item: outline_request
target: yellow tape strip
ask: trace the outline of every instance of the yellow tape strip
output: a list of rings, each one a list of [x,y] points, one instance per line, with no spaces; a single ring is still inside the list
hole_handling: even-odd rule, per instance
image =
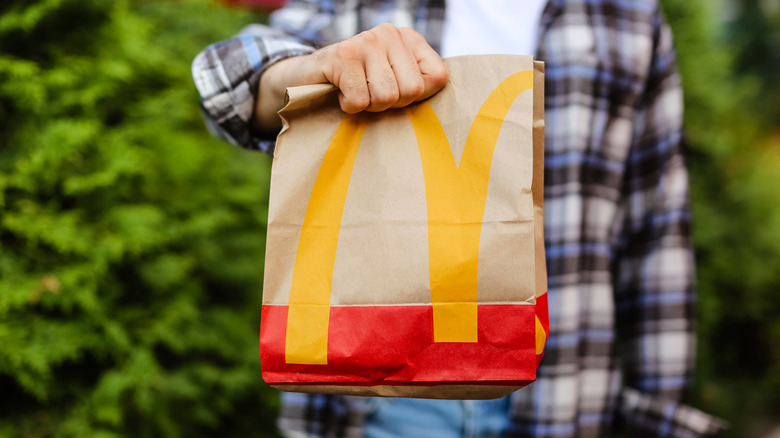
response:
[[[356,156],[366,124],[361,116],[346,116],[342,120],[331,140],[318,173],[306,211],[296,257],[289,300],[285,350],[286,363],[305,364],[327,364],[327,348],[331,287],[341,221],[350,179]]]
[[[504,80],[489,96],[478,112],[469,132],[459,166],[455,161],[451,148],[437,116],[428,102],[408,107],[407,113],[416,135],[423,166],[428,216],[430,284],[433,313],[434,342],[477,342],[477,283],[479,244],[487,194],[491,163],[502,124],[512,104],[521,93],[533,87],[533,72],[529,70],[517,73]]]
[[[536,354],[538,355],[543,353],[547,338],[547,335],[537,315],[535,318],[535,326],[536,348]]]

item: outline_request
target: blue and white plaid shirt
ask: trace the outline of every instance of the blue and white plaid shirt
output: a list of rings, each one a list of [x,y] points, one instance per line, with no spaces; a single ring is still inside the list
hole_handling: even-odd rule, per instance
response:
[[[723,424],[680,401],[690,383],[694,358],[694,267],[691,247],[687,173],[682,152],[682,96],[670,31],[655,0],[551,0],[542,14],[537,58],[546,62],[545,238],[549,284],[550,334],[537,382],[511,395],[511,436],[558,437],[606,437],[619,416],[630,437],[696,437],[716,433]],[[253,25],[234,38],[208,47],[193,61],[193,74],[208,122],[217,136],[244,147],[272,153],[273,140],[251,132],[249,125],[260,75],[269,65],[283,58],[312,52],[315,47],[336,42],[386,21],[417,29],[437,51],[440,46],[444,16],[444,0],[292,0],[272,16],[272,27]],[[366,405],[363,399],[320,395],[285,394],[279,425],[288,436],[362,436]]]

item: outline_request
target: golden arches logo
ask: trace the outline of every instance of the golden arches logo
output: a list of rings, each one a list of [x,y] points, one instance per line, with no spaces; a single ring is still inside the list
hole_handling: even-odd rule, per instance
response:
[[[503,121],[516,98],[525,91],[533,88],[533,70],[514,73],[503,81],[488,97],[479,110],[470,128],[459,165],[455,161],[451,148],[438,118],[427,101],[405,109],[415,132],[421,157],[426,192],[431,300],[433,311],[434,342],[477,342],[477,275],[480,235],[487,197],[489,176],[494,151]],[[294,364],[327,364],[327,346],[332,279],[339,233],[350,178],[366,124],[360,114],[344,117],[331,140],[319,170],[305,214],[294,266],[288,308],[285,348],[285,361]]]

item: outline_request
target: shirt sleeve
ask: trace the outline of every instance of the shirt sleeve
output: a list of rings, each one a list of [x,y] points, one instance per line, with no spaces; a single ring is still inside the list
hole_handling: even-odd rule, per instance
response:
[[[268,67],[285,58],[311,53],[320,42],[321,31],[326,24],[325,16],[317,2],[309,0],[290,0],[284,8],[271,14],[271,27],[257,24],[248,26],[233,38],[210,45],[195,57],[192,66],[192,75],[201,99],[202,110],[207,127],[215,136],[238,146],[273,153],[274,137],[254,132],[250,124],[255,105],[255,98],[261,75]]]
[[[694,325],[695,275],[691,236],[688,184],[688,175],[683,155],[682,117],[683,113],[682,92],[669,28],[658,10],[654,24],[654,49],[646,85],[636,118],[632,145],[627,158],[627,170],[624,181],[625,207],[625,220],[617,257],[616,294],[618,332],[623,353],[626,390],[621,396],[621,408],[630,437],[696,437],[709,435],[723,428],[723,423],[695,409],[679,403],[691,381],[696,347]]]

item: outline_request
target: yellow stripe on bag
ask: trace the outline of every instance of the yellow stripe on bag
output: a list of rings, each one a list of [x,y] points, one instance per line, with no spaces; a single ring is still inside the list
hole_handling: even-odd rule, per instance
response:
[[[450,145],[437,116],[428,102],[408,107],[407,113],[415,131],[423,165],[428,219],[430,287],[433,310],[434,342],[477,342],[477,283],[479,244],[486,202],[490,170],[496,143],[504,120],[515,99],[524,91],[533,88],[533,71],[522,71],[506,79],[491,93],[478,112],[469,131],[459,166],[455,161]]]
[[[339,232],[349,183],[358,149],[366,126],[365,120],[359,116],[345,116],[331,140],[318,173],[305,214],[294,266],[289,300],[285,350],[286,363],[307,364],[327,364],[327,348],[331,287]]]
[[[536,354],[538,355],[543,353],[547,338],[547,333],[546,333],[542,324],[537,315],[535,318],[535,327],[536,349]]]

